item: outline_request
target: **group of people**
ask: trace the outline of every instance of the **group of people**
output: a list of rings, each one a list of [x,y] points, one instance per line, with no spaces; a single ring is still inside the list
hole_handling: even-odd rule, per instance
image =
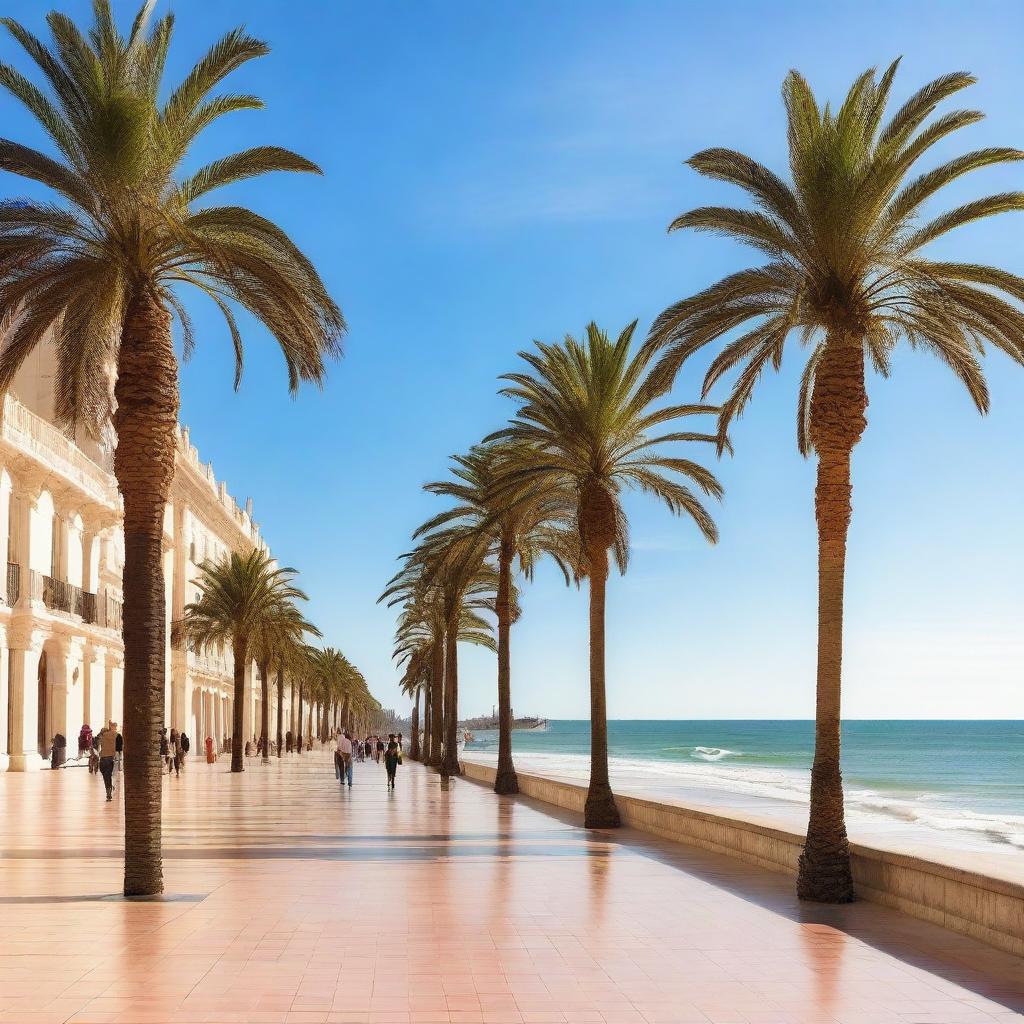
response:
[[[388,735],[387,743],[379,736],[368,736],[361,740],[353,740],[349,732],[339,728],[337,731],[334,758],[336,777],[342,785],[352,786],[353,772],[353,762],[374,759],[378,764],[383,760],[386,768],[388,789],[394,790],[397,768],[402,763],[403,751],[403,738],[401,733]]]
[[[187,735],[182,731],[172,728],[168,737],[167,728],[162,728],[160,734],[160,755],[167,768],[167,775],[173,773],[178,777],[184,768],[185,759],[190,749],[190,741]]]

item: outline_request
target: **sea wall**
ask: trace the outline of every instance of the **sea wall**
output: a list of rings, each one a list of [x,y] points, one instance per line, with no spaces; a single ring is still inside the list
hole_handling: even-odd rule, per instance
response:
[[[909,855],[853,844],[851,848],[856,891],[860,898],[878,902],[990,944],[1005,951],[1024,956],[1024,885]],[[615,794],[623,824],[658,837],[706,849],[795,877],[804,835],[751,819],[734,817],[632,795]],[[518,772],[520,794],[582,814],[586,795],[585,784]],[[494,784],[495,767],[466,760],[462,765],[467,778],[486,784]]]

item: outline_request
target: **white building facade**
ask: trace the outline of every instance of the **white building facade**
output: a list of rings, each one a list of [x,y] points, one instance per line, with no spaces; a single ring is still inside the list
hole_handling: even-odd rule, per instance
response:
[[[110,719],[123,723],[123,645],[121,634],[123,543],[120,507],[109,447],[89,439],[72,440],[52,424],[52,384],[46,371],[49,354],[43,351],[20,375],[12,394],[4,396],[0,434],[0,564],[6,571],[0,583],[0,770],[26,771],[48,764],[51,741],[58,732],[66,737],[68,758],[77,755],[77,739],[84,723],[97,732]],[[220,752],[232,730],[233,666],[230,650],[194,652],[181,643],[176,625],[195,596],[196,566],[204,560],[266,547],[253,520],[251,500],[241,509],[208,464],[202,463],[186,429],[179,432],[175,473],[163,528],[168,641],[164,722],[188,734],[197,755],[208,736]],[[247,669],[243,735],[251,738],[260,719],[260,691],[252,664]]]

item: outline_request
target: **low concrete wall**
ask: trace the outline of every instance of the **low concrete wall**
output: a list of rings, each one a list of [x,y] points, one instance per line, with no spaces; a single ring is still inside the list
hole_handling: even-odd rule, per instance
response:
[[[904,854],[851,844],[853,872],[858,896],[894,908],[980,940],[1011,953],[1024,956],[1024,885]],[[713,851],[795,877],[804,835],[765,822],[713,813],[681,805],[616,793],[616,802],[624,825],[667,839]],[[586,785],[518,772],[520,794],[578,813],[583,814]],[[484,784],[493,784],[496,772],[492,766],[464,760],[465,777]]]

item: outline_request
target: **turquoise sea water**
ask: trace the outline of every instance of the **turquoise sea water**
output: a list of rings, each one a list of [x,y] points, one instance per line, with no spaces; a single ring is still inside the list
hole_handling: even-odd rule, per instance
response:
[[[843,725],[843,769],[848,805],[863,812],[919,823],[947,831],[963,831],[1024,849],[1024,721],[849,721]],[[692,787],[772,800],[805,802],[813,749],[813,723],[809,721],[620,721],[609,722],[609,742],[614,771],[647,780],[661,790]],[[590,722],[553,720],[545,730],[515,731],[512,749],[526,761],[552,773],[582,774],[589,759]],[[465,753],[494,754],[497,743],[496,732],[479,732],[467,747]]]

